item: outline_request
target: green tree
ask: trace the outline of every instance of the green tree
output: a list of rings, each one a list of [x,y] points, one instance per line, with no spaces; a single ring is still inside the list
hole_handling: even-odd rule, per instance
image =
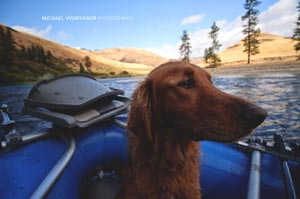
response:
[[[31,47],[27,47],[26,52],[27,50],[27,59],[29,60],[33,60],[33,57]]]
[[[89,69],[90,69],[90,68],[92,65],[92,63],[89,57],[90,56],[85,56],[84,59],[86,68]]]
[[[215,21],[211,27],[211,31],[210,31],[208,36],[212,41],[211,47],[205,49],[204,54],[205,61],[207,62],[209,61],[210,66],[216,67],[220,65],[221,61],[222,60],[218,57],[217,52],[220,48],[222,46],[218,40],[218,35],[220,28],[216,25]]]
[[[47,59],[52,59],[53,57],[53,56],[50,50],[48,50],[47,53],[46,57],[47,55]]]
[[[218,34],[220,30],[220,28],[216,25],[215,21],[211,27],[211,31],[209,33],[209,38],[213,39],[212,40],[212,48],[214,53],[219,50],[221,46],[222,46],[218,40]]]
[[[6,38],[5,37],[5,31],[3,27],[1,25],[0,28],[0,65],[4,64],[5,60],[4,54],[5,50],[4,47],[4,43]]]
[[[204,53],[204,58],[206,63],[208,63],[209,62],[211,57],[212,57],[213,51],[212,53],[212,49],[210,46],[209,48],[205,48]]]
[[[54,63],[54,57],[49,49],[48,51],[47,49],[46,58],[46,63],[47,61],[46,65],[48,66],[51,66],[51,68]]]
[[[295,51],[298,53],[298,60],[300,60],[300,53],[297,51],[300,51],[300,1],[298,1],[298,5],[297,7],[298,11],[298,15],[296,23],[296,28],[295,26],[294,32],[292,37],[295,42],[296,40],[296,44],[294,46]]]
[[[259,45],[260,43],[258,39],[260,33],[260,29],[255,27],[257,26],[259,21],[258,20],[257,16],[259,12],[260,11],[255,8],[260,5],[261,2],[256,0],[246,0],[244,7],[246,11],[245,15],[242,16],[242,21],[246,23],[244,24],[243,25],[243,31],[242,31],[246,36],[243,40],[243,44],[245,48],[244,50],[247,54],[247,64],[250,64],[251,55],[255,55],[259,53]]]
[[[83,65],[82,64],[81,62],[80,65],[80,73],[85,73],[85,70]]]
[[[180,54],[182,56],[182,60],[186,62],[189,62],[190,60],[191,48],[192,48],[190,43],[189,41],[190,39],[188,34],[186,30],[184,30],[183,33],[182,37],[181,35],[181,40],[182,42],[179,48]]]
[[[16,51],[14,44],[15,45],[11,31],[9,28],[6,28],[0,27],[0,63],[4,65],[5,66],[11,66],[13,63],[14,58]]]
[[[35,61],[36,57],[36,47],[33,43],[31,46],[31,47],[28,48],[29,59],[32,61]]]
[[[21,45],[21,56],[25,59],[27,59],[27,54],[25,46]]]
[[[16,50],[15,46],[15,42],[12,35],[10,28],[7,28],[6,31],[6,39],[5,46],[6,50],[5,54],[6,60],[6,64],[9,66],[13,64],[14,57]]]
[[[37,58],[39,63],[46,64],[46,57],[44,48],[42,46],[38,45],[37,48],[38,49]]]

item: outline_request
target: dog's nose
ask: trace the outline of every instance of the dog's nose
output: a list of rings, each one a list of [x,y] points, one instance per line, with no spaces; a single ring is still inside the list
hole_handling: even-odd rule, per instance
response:
[[[246,120],[248,125],[253,128],[257,127],[259,125],[264,121],[267,116],[267,112],[262,108],[258,106],[254,105],[250,105],[246,108],[245,113],[245,115],[244,116]]]

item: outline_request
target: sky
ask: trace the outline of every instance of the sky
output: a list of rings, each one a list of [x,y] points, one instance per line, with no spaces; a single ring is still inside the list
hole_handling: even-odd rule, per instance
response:
[[[220,51],[236,43],[243,38],[241,17],[245,12],[244,6],[245,0],[138,0],[63,0],[1,0],[0,5],[0,23],[4,24],[17,30],[25,32],[75,48],[83,48],[91,50],[120,47],[128,47],[141,48],[155,53],[167,58],[180,58],[178,49],[183,30],[188,31],[192,48],[192,57],[199,57],[203,56],[204,49],[211,45],[211,41],[208,37],[208,33],[214,21],[220,28],[219,35],[219,39],[222,45]],[[288,37],[292,36],[297,16],[297,0],[260,0],[263,2],[258,6],[259,14],[259,28],[264,32]]]

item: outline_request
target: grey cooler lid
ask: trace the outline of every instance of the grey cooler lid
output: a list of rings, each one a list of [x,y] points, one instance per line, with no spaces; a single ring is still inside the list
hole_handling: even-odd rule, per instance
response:
[[[66,110],[71,109],[73,110],[80,109],[96,101],[107,98],[113,97],[119,95],[123,95],[124,93],[122,90],[114,89],[106,87],[99,82],[93,77],[88,75],[82,74],[70,74],[57,77],[50,80],[44,80],[35,85],[31,90],[29,94],[27,99],[25,99],[25,106],[36,107],[40,107],[49,109],[62,110]]]
[[[106,87],[99,82],[94,77],[83,74],[71,74],[57,77],[50,80],[45,80],[38,83],[32,88],[25,102],[24,111],[26,113],[54,123],[55,125],[68,128],[79,127],[84,128],[94,124],[108,119],[127,111],[131,101],[127,98],[119,96],[125,93],[121,90]]]

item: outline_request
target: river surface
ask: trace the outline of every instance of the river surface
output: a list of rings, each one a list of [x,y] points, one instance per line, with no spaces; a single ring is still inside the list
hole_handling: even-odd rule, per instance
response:
[[[265,139],[270,139],[276,133],[280,134],[286,142],[293,142],[300,143],[300,75],[292,74],[276,74],[266,75],[258,74],[254,76],[232,75],[220,75],[212,77],[215,86],[225,92],[247,99],[264,108],[268,113],[268,117],[262,125],[256,129],[252,136],[257,137],[262,137]],[[17,85],[15,86],[6,86],[0,87],[0,104],[6,103],[10,109],[10,113],[14,120],[17,122],[16,129],[24,134],[37,132],[46,127],[52,127],[51,123],[26,115],[22,113],[23,105],[23,101],[27,96],[33,85]],[[130,97],[137,84],[144,79],[140,77],[138,78],[128,78],[104,79],[98,80],[102,83],[107,86],[124,90],[126,96]]]

